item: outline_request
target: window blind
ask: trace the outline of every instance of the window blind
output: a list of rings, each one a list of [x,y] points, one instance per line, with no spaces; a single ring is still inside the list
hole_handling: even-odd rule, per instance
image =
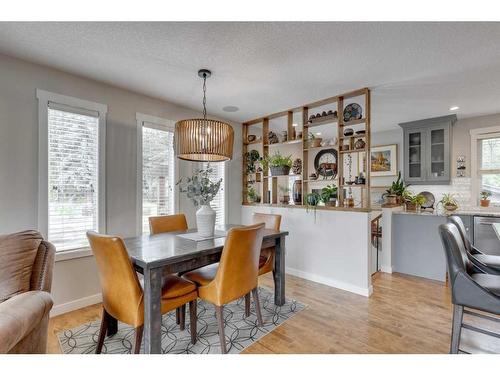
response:
[[[162,128],[154,124],[144,123],[142,129],[142,169],[143,173],[142,184],[142,225],[143,233],[149,233],[149,216],[169,215],[174,213],[174,170],[175,166],[174,161],[173,132]]]
[[[478,170],[479,176],[479,185],[480,191],[486,191],[492,193],[490,198],[493,204],[497,204],[500,203],[500,137],[496,136],[496,137],[487,138],[478,140],[479,166]]]
[[[99,124],[98,113],[89,113],[83,114],[78,110],[71,112],[69,108],[64,110],[49,103],[48,112],[48,240],[53,243],[58,251],[70,250],[89,246],[86,236],[86,230],[98,230],[98,144]]]
[[[208,168],[209,165],[212,169],[212,173],[208,176],[212,182],[215,182],[222,178],[222,180],[219,191],[214,199],[211,203],[211,207],[216,211],[216,225],[223,225],[226,223],[225,216],[225,194],[224,190],[225,182],[225,163],[221,162],[215,163],[203,163],[203,168]]]

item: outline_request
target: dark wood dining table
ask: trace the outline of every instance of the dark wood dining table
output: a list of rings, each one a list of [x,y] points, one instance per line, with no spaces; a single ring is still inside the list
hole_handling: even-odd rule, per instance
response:
[[[226,236],[207,240],[196,241],[180,237],[179,234],[196,232],[195,229],[184,232],[174,232],[151,235],[144,235],[125,239],[126,247],[135,269],[144,276],[144,353],[161,353],[161,300],[162,276],[191,270],[200,267],[219,262]],[[262,248],[275,247],[274,283],[275,289],[275,305],[282,306],[285,302],[285,238],[289,232],[265,229]],[[116,333],[118,323],[112,319],[108,322],[109,330],[108,335]],[[228,225],[216,228],[225,233],[232,228],[242,225]]]

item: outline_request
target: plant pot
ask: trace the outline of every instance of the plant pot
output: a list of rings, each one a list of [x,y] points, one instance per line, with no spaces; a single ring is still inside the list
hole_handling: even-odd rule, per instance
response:
[[[458,205],[444,205],[445,210],[450,211],[455,211],[458,207]]]
[[[309,140],[309,148],[312,148],[321,147],[322,138],[316,138]]]
[[[216,212],[212,209],[210,205],[203,205],[197,210],[196,214],[197,232],[202,237],[212,237],[214,236],[216,216]]]
[[[407,202],[405,203],[406,207],[406,210],[409,211],[418,211],[419,205],[413,203]]]
[[[288,205],[290,200],[290,197],[288,195],[284,195],[286,196],[281,197],[280,202],[281,204]]]
[[[395,195],[386,195],[385,198],[386,204],[393,205],[398,204],[397,198],[399,198]]]
[[[480,202],[480,206],[483,207],[489,207],[490,201],[491,200],[485,200],[481,199]]]
[[[271,166],[270,168],[271,174],[272,176],[289,175],[290,169],[290,167],[286,166],[275,167]]]
[[[397,204],[401,204],[405,203],[404,199],[403,197],[398,195],[396,201]]]
[[[331,199],[326,202],[325,201],[325,206],[330,207],[335,207],[336,205],[336,200],[335,198],[331,198]]]

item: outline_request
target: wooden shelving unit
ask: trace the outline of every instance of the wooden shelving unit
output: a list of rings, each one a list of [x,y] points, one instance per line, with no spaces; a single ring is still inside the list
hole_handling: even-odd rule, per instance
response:
[[[242,201],[244,205],[260,205],[286,207],[305,208],[306,196],[315,188],[319,188],[323,185],[334,183],[338,188],[338,207],[317,207],[322,209],[333,210],[357,210],[366,211],[370,209],[370,185],[369,162],[371,105],[370,100],[370,91],[367,87],[354,91],[342,94],[248,121],[243,123],[243,193]],[[302,156],[302,174],[286,176],[269,176],[267,171],[262,171],[260,180],[250,178],[252,174],[246,174],[247,168],[245,154],[251,149],[256,149],[262,158],[278,149],[283,155],[288,155],[290,150]],[[322,150],[336,148],[338,157],[337,176],[334,180],[330,179],[324,180],[321,176],[315,180],[309,179],[309,175],[316,171],[310,169],[316,153]],[[302,186],[302,204],[296,204],[284,205],[279,203],[278,194],[278,179],[282,180],[287,177],[294,180],[300,179]],[[338,143],[334,146],[309,147],[308,136],[312,128],[315,132],[322,129],[334,130]],[[283,117],[283,126],[282,131],[287,130],[287,140],[279,143],[269,144],[270,121],[275,121]],[[346,179],[355,177],[347,175],[346,166],[349,155],[356,160],[356,171],[362,171],[365,177],[365,184],[346,184]],[[364,118],[343,122],[343,111],[346,105],[355,102],[361,105]],[[326,107],[330,110],[337,110],[338,117],[329,116],[324,119],[309,121],[309,114]],[[255,182],[251,183],[261,196],[261,203],[249,203],[247,197],[249,179]],[[343,132],[346,127],[354,127],[353,131],[365,130],[364,134],[354,134],[350,136],[344,136]],[[344,199],[350,196],[355,197],[355,207],[344,207]],[[365,142],[364,148],[355,149],[354,144],[359,138]],[[248,134],[260,136],[259,140],[248,142]],[[302,125],[294,128],[294,115],[300,116],[300,121],[296,121],[297,125]],[[302,139],[293,138],[294,133],[302,131]],[[349,145],[349,150],[339,151],[345,145]],[[290,201],[293,202],[292,192],[290,191]]]

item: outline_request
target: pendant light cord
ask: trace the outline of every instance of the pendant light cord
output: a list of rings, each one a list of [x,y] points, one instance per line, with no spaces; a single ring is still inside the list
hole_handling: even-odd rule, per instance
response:
[[[207,79],[206,73],[203,73],[203,118],[206,119],[206,77]]]

